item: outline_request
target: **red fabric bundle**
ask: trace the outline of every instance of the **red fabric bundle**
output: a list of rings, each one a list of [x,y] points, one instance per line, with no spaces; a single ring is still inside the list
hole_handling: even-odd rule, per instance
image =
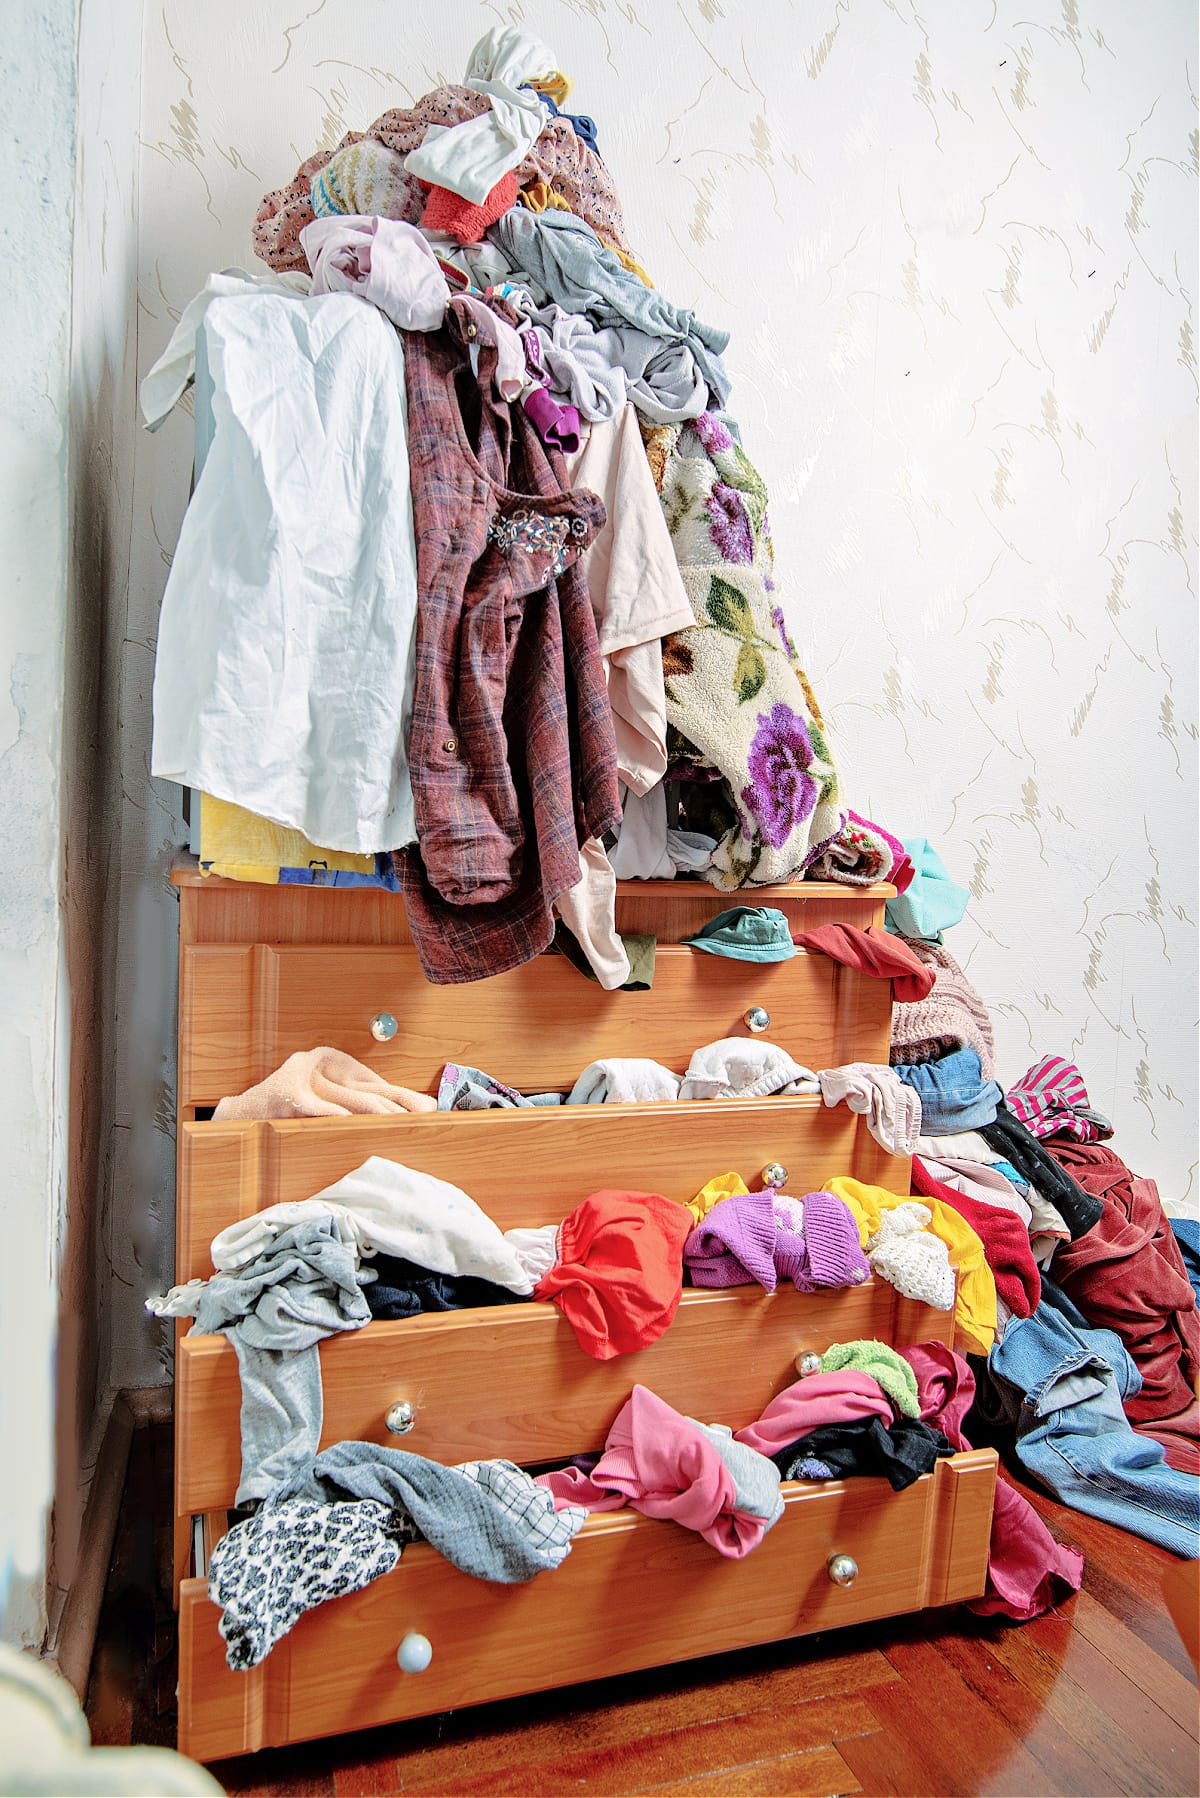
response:
[[[691,1213],[683,1206],[657,1194],[604,1190],[590,1195],[562,1222],[559,1235],[559,1261],[535,1288],[534,1299],[554,1301],[572,1325],[581,1346],[596,1359],[604,1360],[642,1348],[657,1339],[673,1320],[682,1292],[682,1251],[692,1225]]]
[[[481,241],[487,226],[494,222],[516,204],[518,188],[515,174],[509,171],[489,192],[482,204],[473,204],[446,187],[430,186],[421,224],[428,229],[441,231],[453,236],[462,244],[472,244]]]
[[[874,925],[865,932],[855,926],[834,924],[796,935],[793,939],[797,946],[822,952],[844,965],[893,982],[893,997],[899,1003],[914,1003],[927,997],[934,985],[935,975],[904,942]]]

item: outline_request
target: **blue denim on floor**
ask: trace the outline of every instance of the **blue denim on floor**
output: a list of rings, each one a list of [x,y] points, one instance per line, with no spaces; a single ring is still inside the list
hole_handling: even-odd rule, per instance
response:
[[[1042,1301],[1029,1319],[1012,1319],[1001,1342],[991,1350],[976,1407],[989,1423],[1006,1422],[1016,1427],[1016,1454],[1027,1469],[1064,1504],[1136,1533],[1180,1555],[1193,1559],[1200,1555],[1200,1486],[1194,1477],[1168,1467],[1161,1444],[1132,1430],[1121,1403],[1140,1389],[1142,1376],[1116,1334],[1091,1325],[1052,1281],[1044,1277]]]
[[[1191,1218],[1171,1218],[1169,1222],[1179,1248],[1189,1280],[1200,1302],[1200,1222]]]

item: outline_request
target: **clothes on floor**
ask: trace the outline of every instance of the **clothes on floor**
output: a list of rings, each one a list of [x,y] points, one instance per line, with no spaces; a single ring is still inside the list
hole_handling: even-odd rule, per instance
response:
[[[510,171],[503,174],[479,204],[468,200],[447,187],[431,184],[421,222],[423,228],[436,232],[444,232],[463,244],[475,244],[482,240],[488,227],[516,204],[518,189],[515,175]]]
[[[984,1079],[979,1054],[972,1048],[960,1048],[936,1061],[896,1064],[895,1072],[921,1099],[921,1132],[932,1137],[982,1129],[995,1121],[998,1106],[1003,1100],[1002,1090],[994,1080]]]
[[[1047,1151],[1102,1208],[1102,1216],[1087,1234],[1058,1248],[1051,1268],[1055,1282],[1093,1326],[1102,1326],[1116,1333],[1139,1368],[1141,1389],[1127,1400],[1126,1413],[1135,1426],[1154,1437],[1159,1420],[1168,1423],[1168,1454],[1174,1466],[1180,1462],[1180,1434],[1193,1439],[1184,1455],[1185,1469],[1200,1474],[1200,1442],[1196,1438],[1196,1382],[1200,1374],[1200,1315],[1183,1260],[1152,1180],[1135,1177],[1111,1147],[1057,1136],[1045,1144]]]
[[[1060,1056],[1046,1055],[1028,1069],[1006,1094],[1007,1103],[1014,1116],[1038,1139],[1071,1137],[1083,1143],[1092,1143],[1112,1136],[1111,1121],[1090,1105],[1087,1089],[1078,1068]]]
[[[990,1538],[986,1587],[982,1597],[968,1602],[968,1608],[981,1615],[1002,1615],[1021,1622],[1039,1615],[1081,1587],[1084,1558],[1078,1550],[1058,1543],[1026,1498],[1001,1475],[997,1478]],[[903,1349],[902,1353],[916,1377],[920,1418],[943,1432],[955,1450],[971,1448],[962,1424],[975,1396],[975,1379],[964,1359],[937,1341]]]
[[[345,1053],[329,1047],[296,1052],[264,1080],[239,1095],[220,1099],[214,1111],[214,1122],[316,1116],[383,1115],[437,1110],[438,1101],[425,1094],[385,1081],[371,1069]]]
[[[317,219],[302,231],[299,238],[313,273],[312,293],[351,292],[375,305],[398,328],[417,330],[437,329],[442,323],[451,292],[427,239],[411,224],[379,217],[350,215]]]
[[[368,853],[412,843],[416,828],[406,752],[417,611],[417,567],[408,456],[405,357],[395,330],[381,314],[346,293],[307,297],[264,291],[209,300],[202,323],[218,425],[180,534],[162,603],[155,668],[152,774],[229,800],[339,850]]]
[[[939,1155],[935,1158],[927,1153],[920,1157],[928,1174],[952,1192],[965,1195],[979,1204],[989,1204],[1010,1212],[1030,1231],[1033,1223],[1033,1210],[1029,1202],[1001,1169],[1003,1164],[990,1164]],[[1064,1241],[1067,1234],[1064,1227],[1061,1235]],[[936,1142],[948,1139],[929,1139]]]
[[[921,1102],[917,1093],[901,1081],[890,1068],[859,1062],[832,1069],[821,1070],[818,1077],[823,1101],[829,1108],[843,1101],[853,1113],[865,1116],[872,1135],[890,1154],[907,1157],[914,1153],[921,1129]]]
[[[586,1198],[558,1227],[557,1262],[537,1286],[533,1297],[554,1302],[569,1321],[583,1350],[602,1361],[646,1347],[666,1330],[674,1317],[682,1292],[682,1250],[691,1222],[686,1208],[658,1194],[602,1189]]]
[[[1034,1191],[1053,1206],[1056,1215],[1065,1225],[1072,1240],[1078,1239],[1098,1223],[1103,1214],[1103,1207],[1099,1200],[1084,1192],[1071,1176],[1013,1114],[1001,1098],[994,1121],[979,1127],[979,1134],[987,1145],[1013,1165],[1021,1176],[1029,1181],[1031,1204]]]
[[[452,335],[463,328],[452,308],[444,332],[405,335],[411,390],[411,454],[421,593],[409,751],[419,847],[397,858],[412,936],[426,977],[437,984],[485,978],[530,960],[553,940],[553,902],[580,880],[579,845],[615,825],[619,816],[613,729],[592,613],[577,559],[605,518],[596,496],[568,491],[520,407],[500,409],[490,390],[497,352],[479,349],[476,377]],[[478,443],[472,448],[461,406],[475,409]]]
[[[603,1453],[589,1475],[571,1466],[538,1477],[557,1502],[586,1505],[589,1510],[612,1510],[627,1504],[650,1518],[668,1518],[698,1533],[725,1557],[738,1560],[753,1550],[783,1513],[778,1472],[728,1432],[706,1427],[684,1417],[643,1386],[637,1384],[610,1429]]]
[[[1041,1303],[1029,1318],[1012,1320],[988,1357],[985,1379],[980,1373],[976,1404],[983,1421],[1015,1430],[1015,1451],[1023,1466],[1062,1503],[1136,1533],[1183,1557],[1200,1555],[1200,1482],[1168,1466],[1162,1445],[1134,1431],[1123,1407],[1140,1389],[1141,1377],[1134,1361],[1114,1332],[1090,1326],[1071,1300],[1043,1275]]]
[[[890,1061],[894,1064],[935,1061],[962,1048],[972,1048],[979,1056],[983,1077],[989,1081],[995,1077],[995,1053],[992,1023],[983,1000],[956,960],[941,946],[898,935],[896,939],[933,973],[933,987],[924,999],[894,1004],[892,1013]]]
[[[173,1288],[163,1299],[146,1301],[156,1316],[194,1316],[191,1334],[225,1333],[236,1350],[241,1380],[241,1470],[235,1503],[269,1497],[318,1449],[323,1419],[322,1385],[317,1343],[331,1335],[364,1327],[371,1315],[359,1281],[359,1257],[333,1217],[309,1217],[280,1229],[234,1272],[217,1272],[211,1279]]]
[[[1200,1301],[1200,1221],[1194,1218],[1174,1217],[1168,1220],[1186,1272],[1194,1292]]]
[[[370,136],[344,145],[312,178],[310,186],[311,205],[317,218],[351,215],[388,220],[407,219],[413,201],[416,182],[405,173],[403,157]]]
[[[693,1286],[725,1288],[755,1283],[772,1292],[781,1279],[790,1279],[799,1292],[846,1286],[866,1280],[869,1270],[853,1216],[842,1202],[825,1193],[813,1193],[799,1201],[769,1188],[759,1192],[730,1195],[716,1202],[689,1233],[682,1252]]]
[[[213,1240],[211,1252],[215,1268],[236,1272],[269,1248],[276,1237],[296,1223],[323,1216],[331,1216],[360,1257],[387,1254],[414,1261],[434,1272],[484,1279],[527,1297],[533,1288],[496,1225],[465,1192],[436,1177],[375,1155],[309,1200],[277,1204],[230,1225]]]
[[[934,975],[907,946],[874,925],[864,931],[853,925],[833,924],[797,934],[794,940],[799,947],[825,954],[845,966],[892,982],[893,999],[900,1002],[924,999],[933,988]]]
[[[213,299],[267,293],[304,297],[310,293],[312,281],[303,258],[296,272],[273,274],[231,268],[208,276],[202,289],[186,304],[166,347],[143,379],[139,391],[139,402],[146,428],[152,432],[159,429],[196,376],[197,354],[205,315]]]

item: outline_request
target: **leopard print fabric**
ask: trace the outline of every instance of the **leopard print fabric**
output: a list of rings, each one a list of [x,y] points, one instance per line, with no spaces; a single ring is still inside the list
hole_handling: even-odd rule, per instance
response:
[[[414,1536],[407,1517],[372,1499],[324,1504],[291,1500],[264,1504],[253,1516],[235,1524],[214,1548],[209,1567],[209,1598],[224,1610],[218,1628],[226,1644],[226,1663],[236,1672],[258,1665],[305,1611],[334,1598],[356,1591],[397,1566],[404,1540]]]

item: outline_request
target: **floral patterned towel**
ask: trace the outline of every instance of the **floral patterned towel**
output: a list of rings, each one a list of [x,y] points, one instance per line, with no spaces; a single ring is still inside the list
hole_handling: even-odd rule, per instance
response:
[[[720,839],[706,878],[725,889],[796,879],[842,829],[845,816],[838,803],[838,781],[820,711],[775,597],[766,487],[737,440],[737,427],[726,415],[709,412],[647,445],[652,467],[661,472],[660,496],[696,622],[663,641],[667,710],[676,765],[681,759],[719,771],[721,786],[703,789],[710,831]]]

